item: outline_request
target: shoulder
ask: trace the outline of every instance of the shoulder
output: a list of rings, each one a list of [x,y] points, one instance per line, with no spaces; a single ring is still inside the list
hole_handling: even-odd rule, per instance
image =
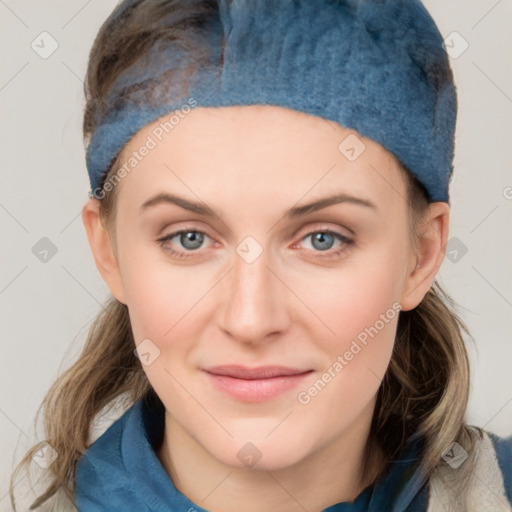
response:
[[[477,512],[483,510],[502,512],[512,512],[512,437],[503,438],[475,427],[468,427],[468,431],[472,434],[474,442],[468,453],[459,443],[452,443],[443,456],[445,463],[440,466],[430,480],[429,501],[428,512],[447,509],[452,510],[463,510],[467,512]]]
[[[486,434],[491,441],[495,456],[504,481],[504,487],[509,501],[512,502],[512,435],[507,437],[500,437],[492,433],[488,432]]]
[[[127,410],[96,439],[86,450],[77,463],[75,477],[75,495],[78,502],[93,491],[97,493],[108,489],[112,492],[118,487],[124,486],[127,476],[124,470],[124,465],[122,444],[126,441],[127,426],[137,420],[138,409],[136,403]]]

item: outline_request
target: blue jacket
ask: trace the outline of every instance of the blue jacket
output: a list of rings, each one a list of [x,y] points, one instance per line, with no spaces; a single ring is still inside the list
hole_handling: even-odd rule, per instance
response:
[[[207,512],[176,489],[168,474],[157,457],[153,448],[162,438],[164,426],[164,415],[149,407],[142,398],[132,406],[99,437],[84,453],[77,466],[75,504],[80,512]],[[440,511],[493,512],[512,512],[512,438],[502,439],[492,434],[484,433],[484,439],[478,444],[479,454],[470,485],[462,493],[457,490],[457,470],[447,465],[444,477],[437,477],[425,482],[420,472],[413,470],[419,445],[413,443],[399,461],[393,463],[374,487],[364,490],[353,503],[340,503],[329,507],[323,512],[436,512]]]

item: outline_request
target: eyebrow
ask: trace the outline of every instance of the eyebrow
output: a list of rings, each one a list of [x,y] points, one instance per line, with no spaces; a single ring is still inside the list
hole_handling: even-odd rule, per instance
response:
[[[311,213],[335,204],[348,203],[363,206],[377,210],[376,205],[369,200],[342,193],[320,199],[302,206],[294,207],[290,209],[285,213],[285,217],[294,218]],[[200,203],[191,201],[179,196],[168,193],[160,193],[143,203],[140,208],[141,213],[159,204],[173,204],[182,208],[207,217],[217,217],[213,211],[205,205]]]

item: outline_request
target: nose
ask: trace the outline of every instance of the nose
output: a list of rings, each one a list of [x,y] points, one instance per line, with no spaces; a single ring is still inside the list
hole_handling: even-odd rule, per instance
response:
[[[286,296],[286,287],[283,283],[283,278],[270,266],[274,266],[267,255],[268,251],[264,250],[253,262],[248,262],[235,251],[233,258],[233,268],[229,273],[223,291],[223,299],[217,311],[217,318],[219,327],[232,338],[242,343],[254,345],[274,340],[287,329],[290,323],[290,318]]]

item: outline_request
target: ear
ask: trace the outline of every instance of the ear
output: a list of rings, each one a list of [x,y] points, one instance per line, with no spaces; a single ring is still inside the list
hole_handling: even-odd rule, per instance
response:
[[[411,257],[401,302],[403,311],[414,309],[422,300],[430,288],[444,259],[449,229],[449,205],[444,202],[435,202],[429,204],[429,209],[425,217],[421,222],[418,231],[417,249]]]
[[[99,271],[114,297],[121,303],[126,304],[123,284],[114,245],[111,241],[109,233],[103,224],[99,212],[99,200],[92,198],[87,201],[82,210],[82,218],[87,235],[90,247],[97,267]]]

